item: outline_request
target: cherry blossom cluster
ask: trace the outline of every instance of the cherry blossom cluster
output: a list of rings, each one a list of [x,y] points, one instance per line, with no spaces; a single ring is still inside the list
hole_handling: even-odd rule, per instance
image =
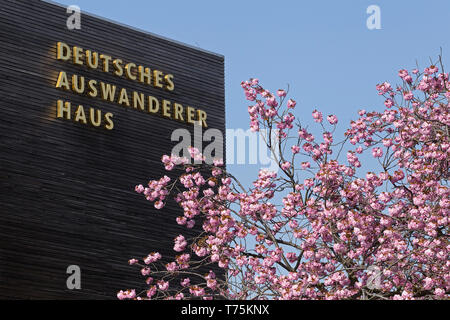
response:
[[[154,253],[141,260],[131,259],[130,264],[140,265],[148,287],[139,294],[134,290],[119,291],[118,299],[188,299],[192,298],[263,299],[450,299],[450,248],[449,235],[450,191],[448,187],[450,148],[449,130],[450,122],[450,86],[447,73],[439,72],[444,68],[433,65],[421,71],[401,69],[398,74],[402,83],[396,87],[385,81],[375,87],[384,100],[384,112],[359,111],[357,119],[351,122],[342,139],[337,142],[334,132],[338,121],[336,115],[324,115],[318,110],[313,110],[311,120],[321,127],[322,135],[315,135],[299,122],[295,123],[295,100],[287,99],[288,91],[280,89],[274,94],[262,87],[256,78],[241,83],[245,96],[253,105],[249,106],[250,128],[255,132],[264,128],[277,135],[278,145],[266,144],[277,156],[281,174],[262,169],[251,186],[245,187],[225,168],[222,160],[216,160],[213,165],[207,165],[199,151],[191,147],[190,156],[198,162],[192,165],[186,160],[164,155],[162,162],[168,172],[177,166],[184,171],[176,180],[166,177],[150,181],[147,187],[139,186],[135,188],[160,210],[170,194],[182,210],[175,222],[190,233],[178,235],[174,240],[175,259]],[[380,165],[367,171],[364,164],[370,157]]]

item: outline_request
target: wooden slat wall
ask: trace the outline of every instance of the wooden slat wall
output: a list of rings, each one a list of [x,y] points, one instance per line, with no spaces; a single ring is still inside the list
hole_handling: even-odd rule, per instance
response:
[[[67,15],[64,7],[36,0],[0,0],[0,298],[51,299],[114,299],[118,290],[133,287],[142,287],[143,281],[137,269],[126,265],[129,258],[146,256],[150,251],[172,254],[173,238],[186,229],[178,229],[173,219],[182,213],[173,201],[162,211],[155,210],[152,205],[134,191],[135,185],[161,176],[166,173],[160,162],[161,154],[168,154],[176,142],[169,141],[173,129],[182,128],[192,130],[192,126],[92,98],[64,92],[54,88],[58,72],[62,70],[122,87],[199,108],[207,111],[209,128],[225,129],[224,92],[224,60],[222,56],[202,51],[88,15],[82,15],[82,29],[71,31],[66,28]],[[174,74],[175,92],[166,92],[97,71],[55,60],[56,41],[61,41],[166,72]],[[56,101],[61,98],[86,107],[94,107],[114,114],[114,130],[109,131],[56,118]],[[66,267],[73,264],[80,265],[82,273],[82,290],[67,290],[66,285]]]

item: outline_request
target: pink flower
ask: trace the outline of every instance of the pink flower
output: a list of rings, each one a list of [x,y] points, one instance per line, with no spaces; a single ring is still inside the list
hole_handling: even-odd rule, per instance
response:
[[[162,291],[166,291],[169,287],[169,283],[170,282],[161,280],[157,282],[158,288]]]
[[[183,235],[180,235],[176,237],[174,241],[175,243],[173,250],[177,252],[180,252],[184,250],[187,244],[187,242],[184,237]]]
[[[294,252],[290,252],[286,254],[286,258],[287,258],[289,262],[293,263],[297,261],[298,257],[297,256]]]
[[[313,117],[315,121],[319,123],[323,121],[323,118],[322,113],[316,110],[314,110],[312,114]]]
[[[141,269],[141,274],[144,276],[150,275],[151,273],[151,269],[147,267]]]
[[[252,78],[251,81],[251,85],[253,86],[257,86],[259,83],[259,79],[255,78]]]
[[[152,286],[148,289],[150,290],[147,290],[146,294],[148,298],[150,298],[156,294],[157,290],[156,286]]]
[[[382,157],[383,153],[383,150],[381,148],[377,147],[372,149],[372,153],[373,157],[380,158],[378,157]]]
[[[312,179],[305,179],[304,181],[304,185],[308,188],[310,188],[314,186],[314,180]]]
[[[188,287],[190,284],[190,278],[186,278],[181,281],[181,285],[184,287]]]
[[[277,92],[277,95],[280,97],[285,97],[286,95],[286,91],[281,89],[280,88]]]
[[[213,162],[214,166],[216,166],[220,167],[224,165],[223,159],[215,159]]]
[[[412,100],[414,96],[413,96],[412,92],[408,91],[410,92],[404,92],[403,94],[403,98],[407,101]]]
[[[445,296],[445,290],[441,288],[437,288],[434,290],[434,294],[438,297],[441,298]]]
[[[164,202],[162,201],[157,201],[154,203],[154,207],[157,209],[162,209],[164,206]]]
[[[426,290],[431,290],[432,286],[433,288],[434,283],[433,279],[432,279],[428,277],[427,276],[424,280],[424,284],[423,288]]]
[[[200,287],[195,285],[196,286],[191,286],[189,289],[190,293],[195,296],[204,296],[205,294],[205,292],[204,288]]]
[[[178,267],[176,263],[175,262],[171,262],[171,263],[166,264],[166,270],[170,272],[174,272],[174,271],[178,270]]]
[[[301,148],[297,145],[295,145],[291,147],[292,152],[295,154],[299,153],[300,149]]]
[[[191,219],[192,220],[188,220],[186,224],[186,227],[190,229],[194,227],[195,223],[195,220]]]
[[[431,67],[425,68],[425,71],[424,69],[425,74],[430,75],[435,73],[438,72],[439,69],[437,69],[439,68],[433,65],[429,66]]]
[[[295,108],[296,104],[297,104],[295,100],[291,99],[289,99],[287,105],[287,107],[292,109]]]
[[[392,139],[383,139],[382,142],[385,147],[391,147],[393,144]]]
[[[403,69],[401,70],[400,70],[398,74],[405,82],[410,83],[412,82],[412,79],[407,70]]]
[[[155,252],[150,254],[144,259],[144,263],[147,264],[149,264],[155,262],[160,259],[161,259],[161,254],[157,253],[159,252]]]
[[[387,93],[393,90],[392,89],[392,88],[390,84],[391,83],[385,82],[384,83],[376,85],[376,89],[378,90],[380,95]]]
[[[118,299],[122,300],[127,299],[134,299],[136,297],[136,293],[134,289],[130,290],[123,291],[121,290],[117,295]]]
[[[394,101],[391,99],[389,98],[385,100],[385,103],[384,103],[387,108],[391,108],[394,104]]]
[[[217,286],[217,280],[213,279],[208,279],[207,282],[207,287],[213,290],[215,290]]]
[[[181,225],[185,225],[187,221],[186,217],[177,217],[176,220],[177,224]]]
[[[270,96],[266,99],[266,103],[269,107],[273,107],[276,108],[278,105],[278,103],[274,96]]]
[[[286,171],[287,170],[289,170],[291,166],[291,163],[287,161],[283,163],[282,162],[281,168]]]
[[[329,123],[333,125],[337,123],[338,121],[337,117],[334,115],[329,115],[328,114],[327,119],[329,122]]]
[[[301,163],[302,169],[307,169],[311,167],[310,162],[303,162]]]

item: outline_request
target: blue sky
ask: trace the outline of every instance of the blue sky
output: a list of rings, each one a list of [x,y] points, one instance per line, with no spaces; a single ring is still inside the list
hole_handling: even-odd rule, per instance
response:
[[[85,11],[182,42],[225,55],[227,128],[247,128],[249,123],[247,109],[248,104],[240,87],[240,81],[256,76],[267,89],[275,90],[290,85],[290,95],[298,102],[296,115],[312,126],[311,112],[316,108],[326,114],[335,113],[340,120],[337,138],[341,135],[351,119],[356,118],[358,109],[381,110],[384,100],[377,95],[375,84],[385,81],[397,82],[397,71],[402,68],[412,69],[418,61],[421,68],[429,65],[429,57],[436,59],[442,47],[444,62],[449,61],[450,47],[448,39],[450,32],[450,0],[402,0],[282,1],[219,1],[207,0],[175,1],[134,0],[113,2],[109,0],[58,0],[57,2],[67,5],[75,4]],[[381,10],[381,30],[369,30],[366,26],[367,15],[366,10],[369,5],[378,5]],[[246,180],[255,178],[259,165],[230,165],[229,169]]]

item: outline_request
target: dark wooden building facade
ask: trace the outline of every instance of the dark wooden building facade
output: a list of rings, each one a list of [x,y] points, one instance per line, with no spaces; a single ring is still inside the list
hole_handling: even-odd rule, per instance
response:
[[[180,233],[175,221],[181,210],[173,201],[162,211],[158,211],[140,195],[134,193],[134,186],[162,176],[166,173],[160,161],[162,154],[168,154],[176,143],[171,141],[171,133],[178,128],[193,130],[192,124],[186,122],[186,106],[202,109],[207,115],[207,126],[225,131],[224,97],[224,60],[222,56],[185,45],[81,12],[81,30],[69,30],[66,25],[68,15],[65,7],[39,0],[0,0],[0,299],[114,299],[118,290],[142,286],[142,280],[137,269],[128,266],[127,259],[146,256],[151,250],[172,254],[173,238]],[[62,70],[70,79],[75,74],[88,80],[95,80],[99,92],[101,82],[128,89],[130,106],[95,97],[56,87]],[[123,67],[131,61],[135,78],[140,65],[161,71],[161,82],[164,83],[164,75],[171,74],[174,88],[161,88],[113,74],[113,59],[123,59]],[[72,58],[66,61],[57,59],[57,42],[112,57],[109,72],[74,63]],[[133,107],[133,90],[161,100],[165,99],[183,105],[184,122],[158,113],[151,114]],[[91,108],[113,115],[114,128],[110,130],[75,119],[74,109],[83,104],[87,119]],[[66,285],[68,265],[78,265],[81,269],[81,290],[69,290]],[[57,100],[72,103],[71,119],[58,118]]]

